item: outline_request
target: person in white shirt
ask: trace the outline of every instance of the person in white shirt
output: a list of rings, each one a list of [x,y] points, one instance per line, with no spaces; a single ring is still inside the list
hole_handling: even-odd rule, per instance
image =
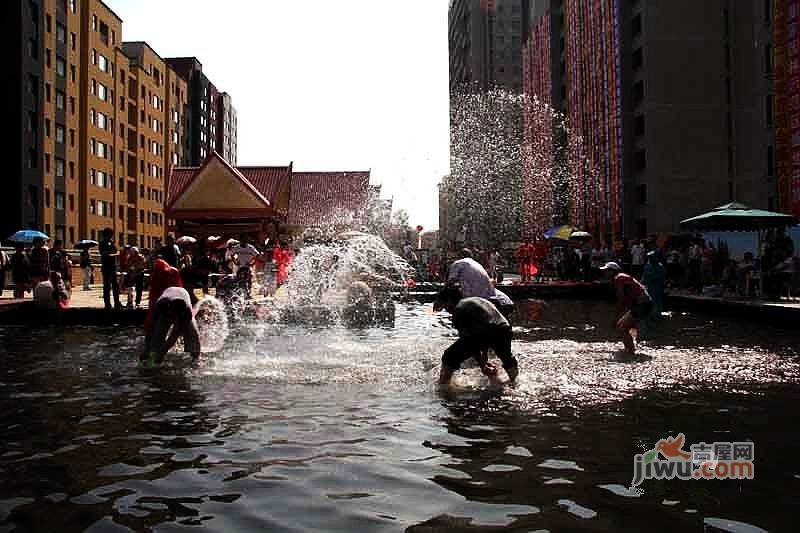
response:
[[[246,235],[242,235],[240,239],[240,243],[231,249],[232,254],[236,256],[237,276],[240,271],[244,271],[241,275],[246,280],[246,293],[249,297],[252,286],[252,266],[254,262],[261,254],[256,247],[248,243]]]
[[[457,283],[460,285],[462,294],[464,298],[477,297],[488,299],[495,297],[495,288],[492,283],[491,279],[483,266],[472,258],[472,252],[468,249],[463,249],[460,254],[461,258],[453,263],[449,269],[448,280],[449,283]]]

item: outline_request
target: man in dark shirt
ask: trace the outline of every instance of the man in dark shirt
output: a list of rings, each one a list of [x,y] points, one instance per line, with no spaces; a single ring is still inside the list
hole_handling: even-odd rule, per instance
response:
[[[103,296],[106,310],[111,310],[110,293],[113,291],[115,309],[121,309],[121,303],[119,297],[119,287],[117,279],[117,258],[119,254],[113,240],[113,230],[109,228],[105,228],[102,233],[102,239],[99,244],[99,251],[101,255],[101,269],[103,280]]]
[[[496,366],[488,360],[488,351],[490,347],[501,360],[510,380],[515,381],[518,375],[518,363],[511,351],[512,330],[508,321],[489,300],[477,297],[460,299],[461,292],[456,288],[448,287],[441,292],[434,306],[434,310],[446,309],[451,313],[454,328],[458,330],[459,339],[443,353],[439,383],[443,385],[448,384],[454,372],[459,369],[462,363],[471,357],[476,359],[485,375],[492,377],[498,372]]]
[[[174,235],[171,233],[166,236],[166,244],[158,250],[157,255],[159,256],[171,266],[177,268],[181,256],[180,251],[175,242]]]

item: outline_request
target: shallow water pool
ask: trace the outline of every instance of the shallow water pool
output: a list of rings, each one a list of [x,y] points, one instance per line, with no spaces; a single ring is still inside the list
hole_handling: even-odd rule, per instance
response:
[[[142,370],[135,364],[140,333],[134,328],[0,329],[4,353],[0,361],[0,530],[67,531],[81,530],[370,531],[700,530],[705,525],[733,531],[792,530],[800,487],[800,440],[794,419],[800,397],[799,334],[760,326],[677,313],[645,329],[639,356],[632,362],[619,357],[611,326],[613,307],[604,303],[551,302],[542,321],[526,321],[524,306],[516,322],[514,348],[523,371],[517,387],[491,390],[475,368],[460,372],[455,386],[443,393],[434,386],[440,354],[453,338],[447,319],[418,304],[399,308],[396,327],[361,331],[258,324],[238,328],[223,350],[195,364],[175,355],[161,371]],[[688,443],[752,440],[755,444],[756,479],[744,481],[646,481],[639,492],[630,490],[634,455],[652,447],[659,438],[684,432]]]

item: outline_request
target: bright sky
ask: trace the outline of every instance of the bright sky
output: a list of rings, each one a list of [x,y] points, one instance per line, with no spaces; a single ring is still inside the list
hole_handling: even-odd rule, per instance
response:
[[[145,40],[163,57],[195,55],[218,90],[230,92],[238,115],[238,164],[246,165],[294,163],[295,170],[372,170],[372,182],[383,184],[383,197],[395,197],[395,207],[408,209],[411,226],[421,224],[427,229],[438,227],[438,194],[436,185],[449,170],[447,0],[225,0],[105,0],[123,20],[123,40]]]

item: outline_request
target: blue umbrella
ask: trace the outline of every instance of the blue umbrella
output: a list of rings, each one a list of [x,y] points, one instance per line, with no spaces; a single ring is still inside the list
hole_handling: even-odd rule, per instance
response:
[[[49,240],[49,236],[39,231],[27,229],[18,231],[9,238],[9,241],[16,243],[22,243],[27,244],[32,243],[35,238],[39,237],[45,240]]]

